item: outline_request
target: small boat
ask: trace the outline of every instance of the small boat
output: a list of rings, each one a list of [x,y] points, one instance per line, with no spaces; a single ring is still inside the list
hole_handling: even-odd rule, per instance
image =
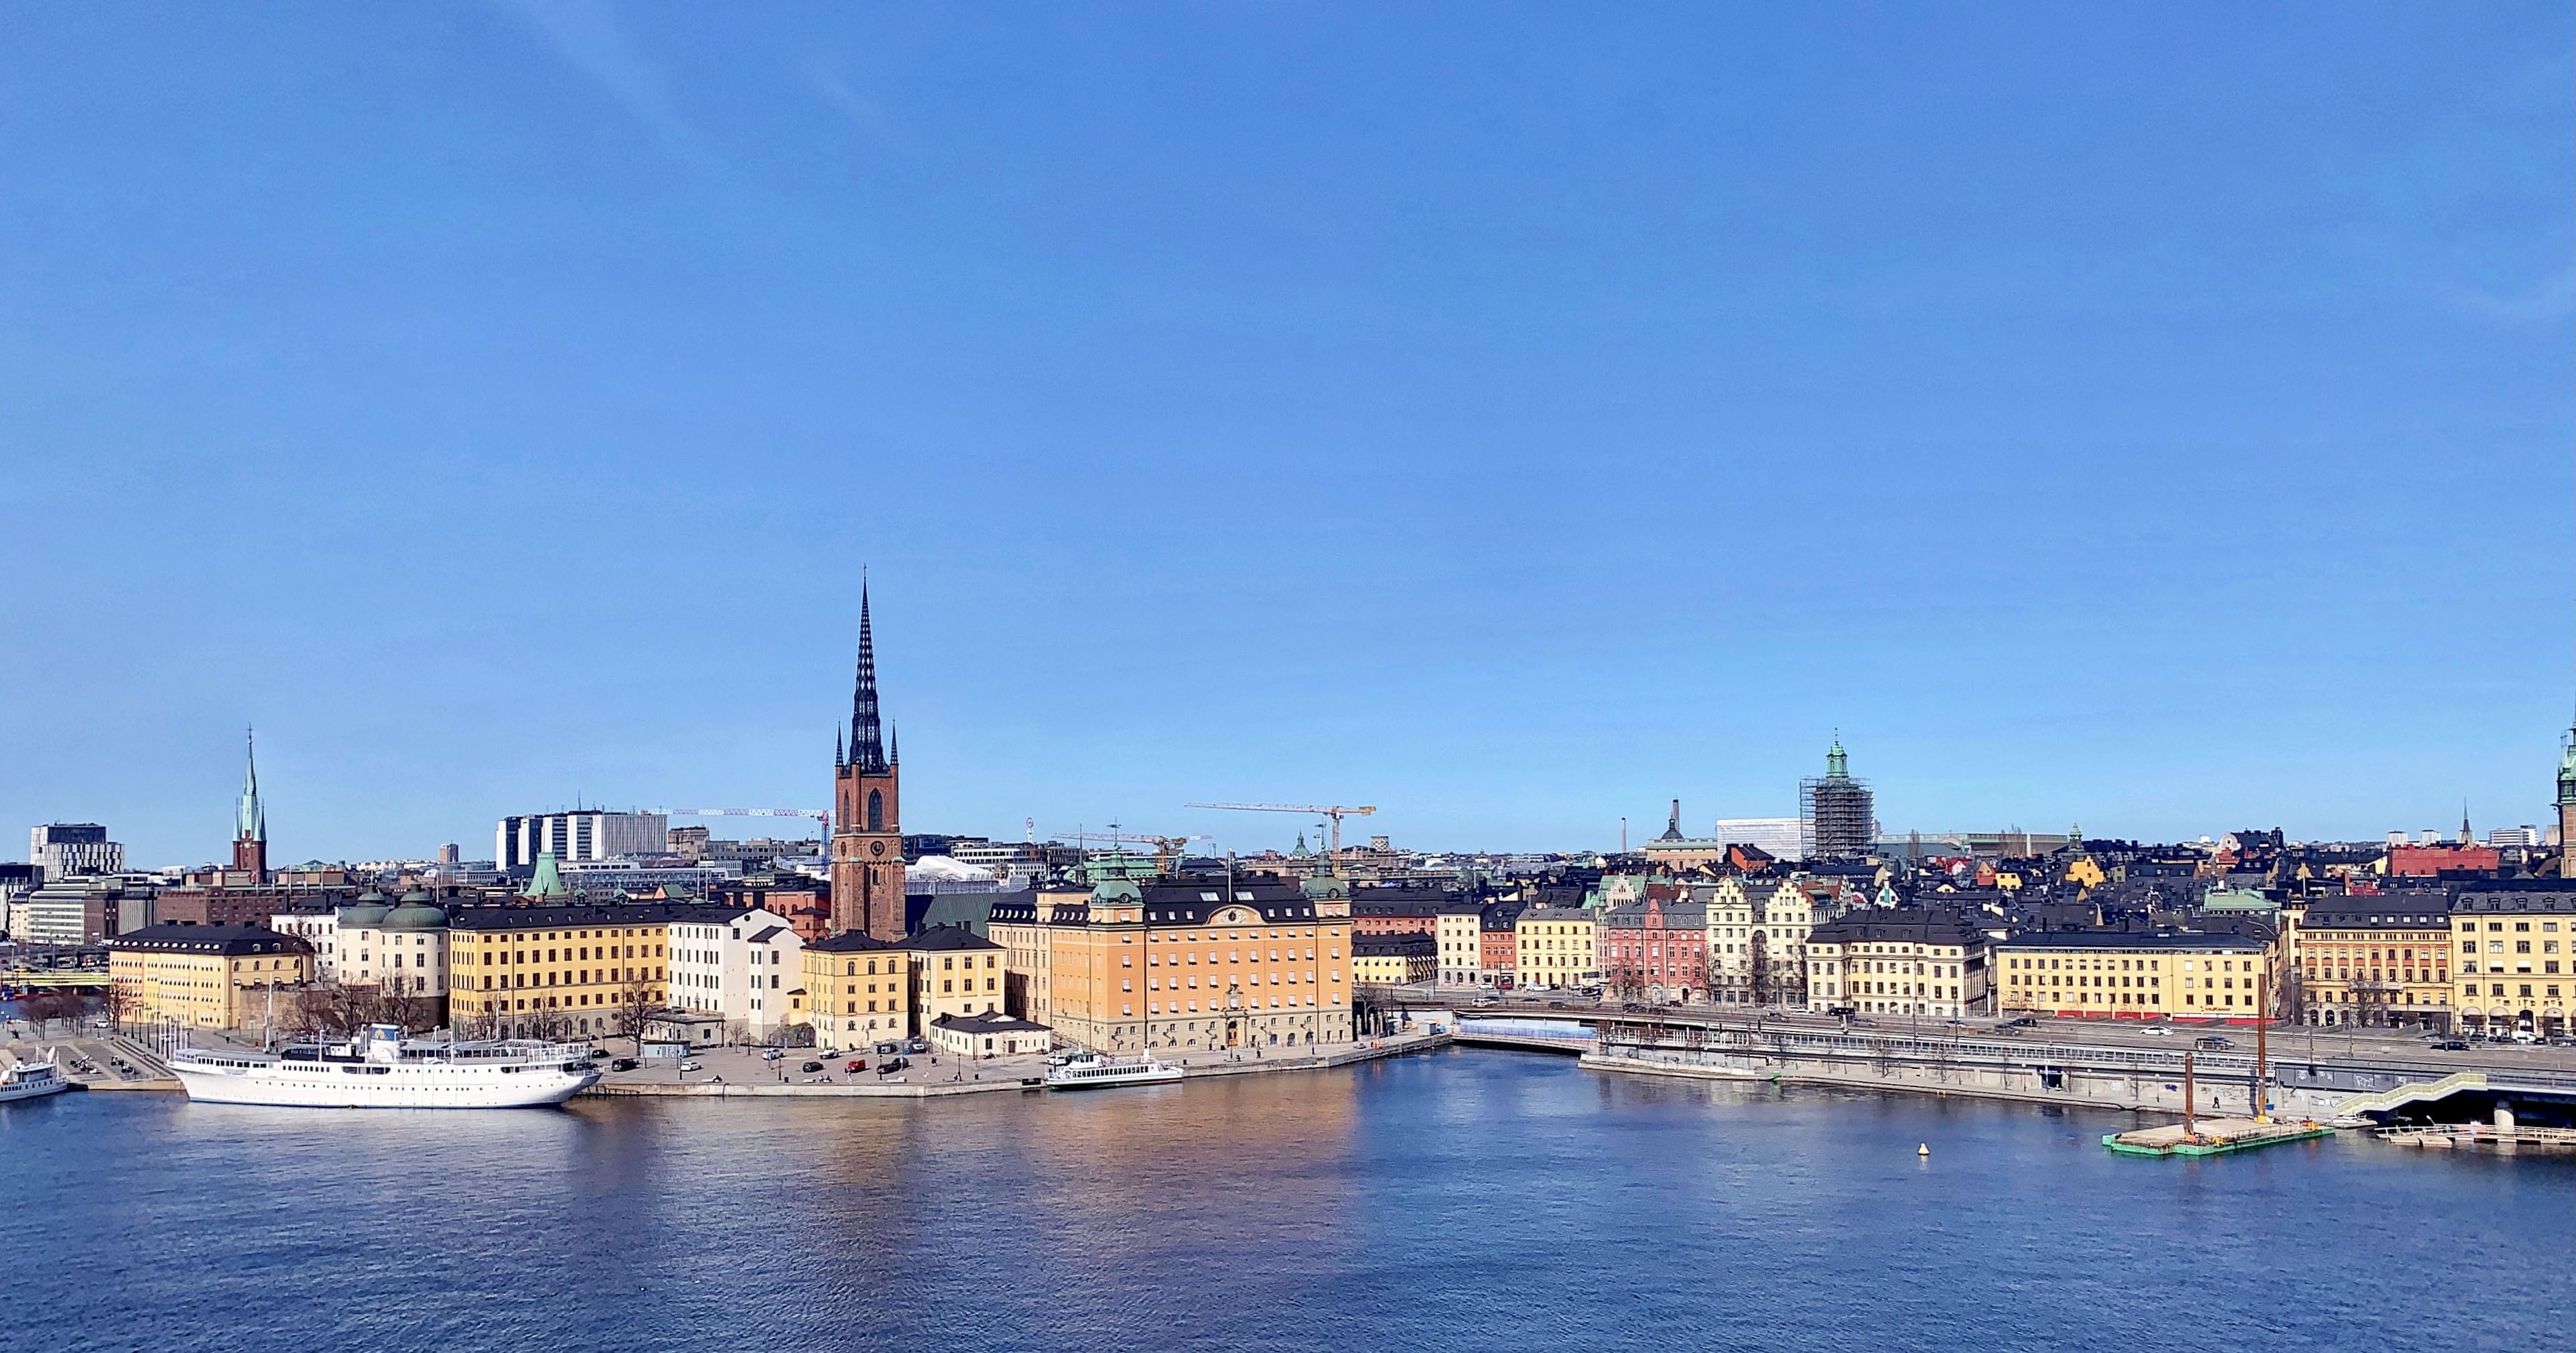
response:
[[[0,1102],[40,1097],[72,1089],[73,1082],[62,1075],[50,1051],[44,1062],[20,1061],[0,1071]]]
[[[396,1025],[377,1024],[346,1043],[289,1045],[276,1053],[184,1048],[168,1059],[192,1101],[300,1107],[511,1108],[559,1105],[601,1078],[587,1045],[521,1040],[462,1042],[406,1039]]]
[[[1180,1081],[1185,1073],[1179,1066],[1162,1063],[1150,1056],[1124,1060],[1089,1051],[1082,1051],[1051,1059],[1045,1079],[1048,1088],[1056,1090],[1077,1090]]]

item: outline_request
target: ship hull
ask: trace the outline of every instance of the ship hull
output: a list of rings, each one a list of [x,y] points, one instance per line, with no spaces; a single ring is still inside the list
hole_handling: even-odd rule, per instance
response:
[[[291,1063],[236,1069],[174,1067],[191,1101],[285,1107],[346,1108],[485,1109],[548,1107],[561,1104],[600,1079],[597,1070],[585,1066],[571,1073],[554,1066],[527,1066],[509,1069],[490,1066],[418,1065],[383,1067],[326,1063]]]

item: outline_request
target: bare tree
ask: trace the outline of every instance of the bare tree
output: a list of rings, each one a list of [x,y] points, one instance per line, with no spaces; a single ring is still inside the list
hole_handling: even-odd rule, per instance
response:
[[[610,1024],[617,1034],[634,1039],[636,1056],[640,1058],[647,1025],[662,1010],[658,985],[641,974],[646,970],[636,969],[635,974],[615,994]]]
[[[104,1014],[112,1030],[121,1033],[127,1021],[137,1013],[139,1002],[138,994],[129,980],[114,980],[103,990]]]

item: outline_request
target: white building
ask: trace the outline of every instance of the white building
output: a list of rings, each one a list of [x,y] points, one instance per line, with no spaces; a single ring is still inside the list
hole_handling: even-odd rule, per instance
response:
[[[539,853],[553,853],[559,864],[624,857],[659,856],[669,852],[667,817],[660,813],[584,811],[505,817],[497,823],[495,862],[503,870],[534,866]]]
[[[1048,1052],[1052,1045],[1052,1031],[1048,1026],[1000,1014],[983,1015],[941,1015],[927,1025],[928,1039],[942,1050],[961,1057],[978,1059]]]
[[[335,921],[336,979],[343,986],[376,988],[390,995],[436,998],[448,994],[448,918],[426,893],[407,893],[395,907],[365,900],[339,910]]]
[[[123,870],[123,845],[109,840],[104,826],[92,823],[55,823],[31,828],[30,860],[42,869],[45,880],[56,880],[76,875],[114,875]]]
[[[268,927],[275,932],[302,938],[312,947],[314,963],[314,981],[327,985],[337,980],[336,956],[339,910],[326,911],[278,913],[271,915]]]
[[[668,1003],[677,1010],[721,1016],[736,1037],[764,1042],[803,1017],[793,996],[802,989],[801,966],[802,941],[786,918],[765,910],[755,909],[730,914],[725,921],[674,921],[670,926]]]
[[[1481,908],[1463,904],[1454,908],[1445,909],[1435,916],[1435,935],[1439,986],[1476,986],[1480,980],[1482,921]]]
[[[1794,860],[1803,858],[1808,828],[1804,819],[1796,817],[1722,819],[1715,821],[1711,837],[1723,843],[1755,846],[1777,859]]]

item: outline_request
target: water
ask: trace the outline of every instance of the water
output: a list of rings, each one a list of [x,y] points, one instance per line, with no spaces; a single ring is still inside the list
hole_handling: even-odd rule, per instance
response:
[[[2563,1345],[2576,1292],[2576,1165],[2418,1152],[2349,1138],[2195,1162],[2117,1158],[2097,1144],[2127,1116],[2048,1113],[2031,1107],[1604,1077],[1546,1056],[1465,1051],[1346,1070],[1058,1096],[990,1095],[934,1102],[618,1100],[526,1113],[318,1112],[193,1105],[163,1094],[76,1094],[0,1109],[10,1321],[45,1349],[826,1349],[1091,1350],[1913,1349],[2524,1348]]]

